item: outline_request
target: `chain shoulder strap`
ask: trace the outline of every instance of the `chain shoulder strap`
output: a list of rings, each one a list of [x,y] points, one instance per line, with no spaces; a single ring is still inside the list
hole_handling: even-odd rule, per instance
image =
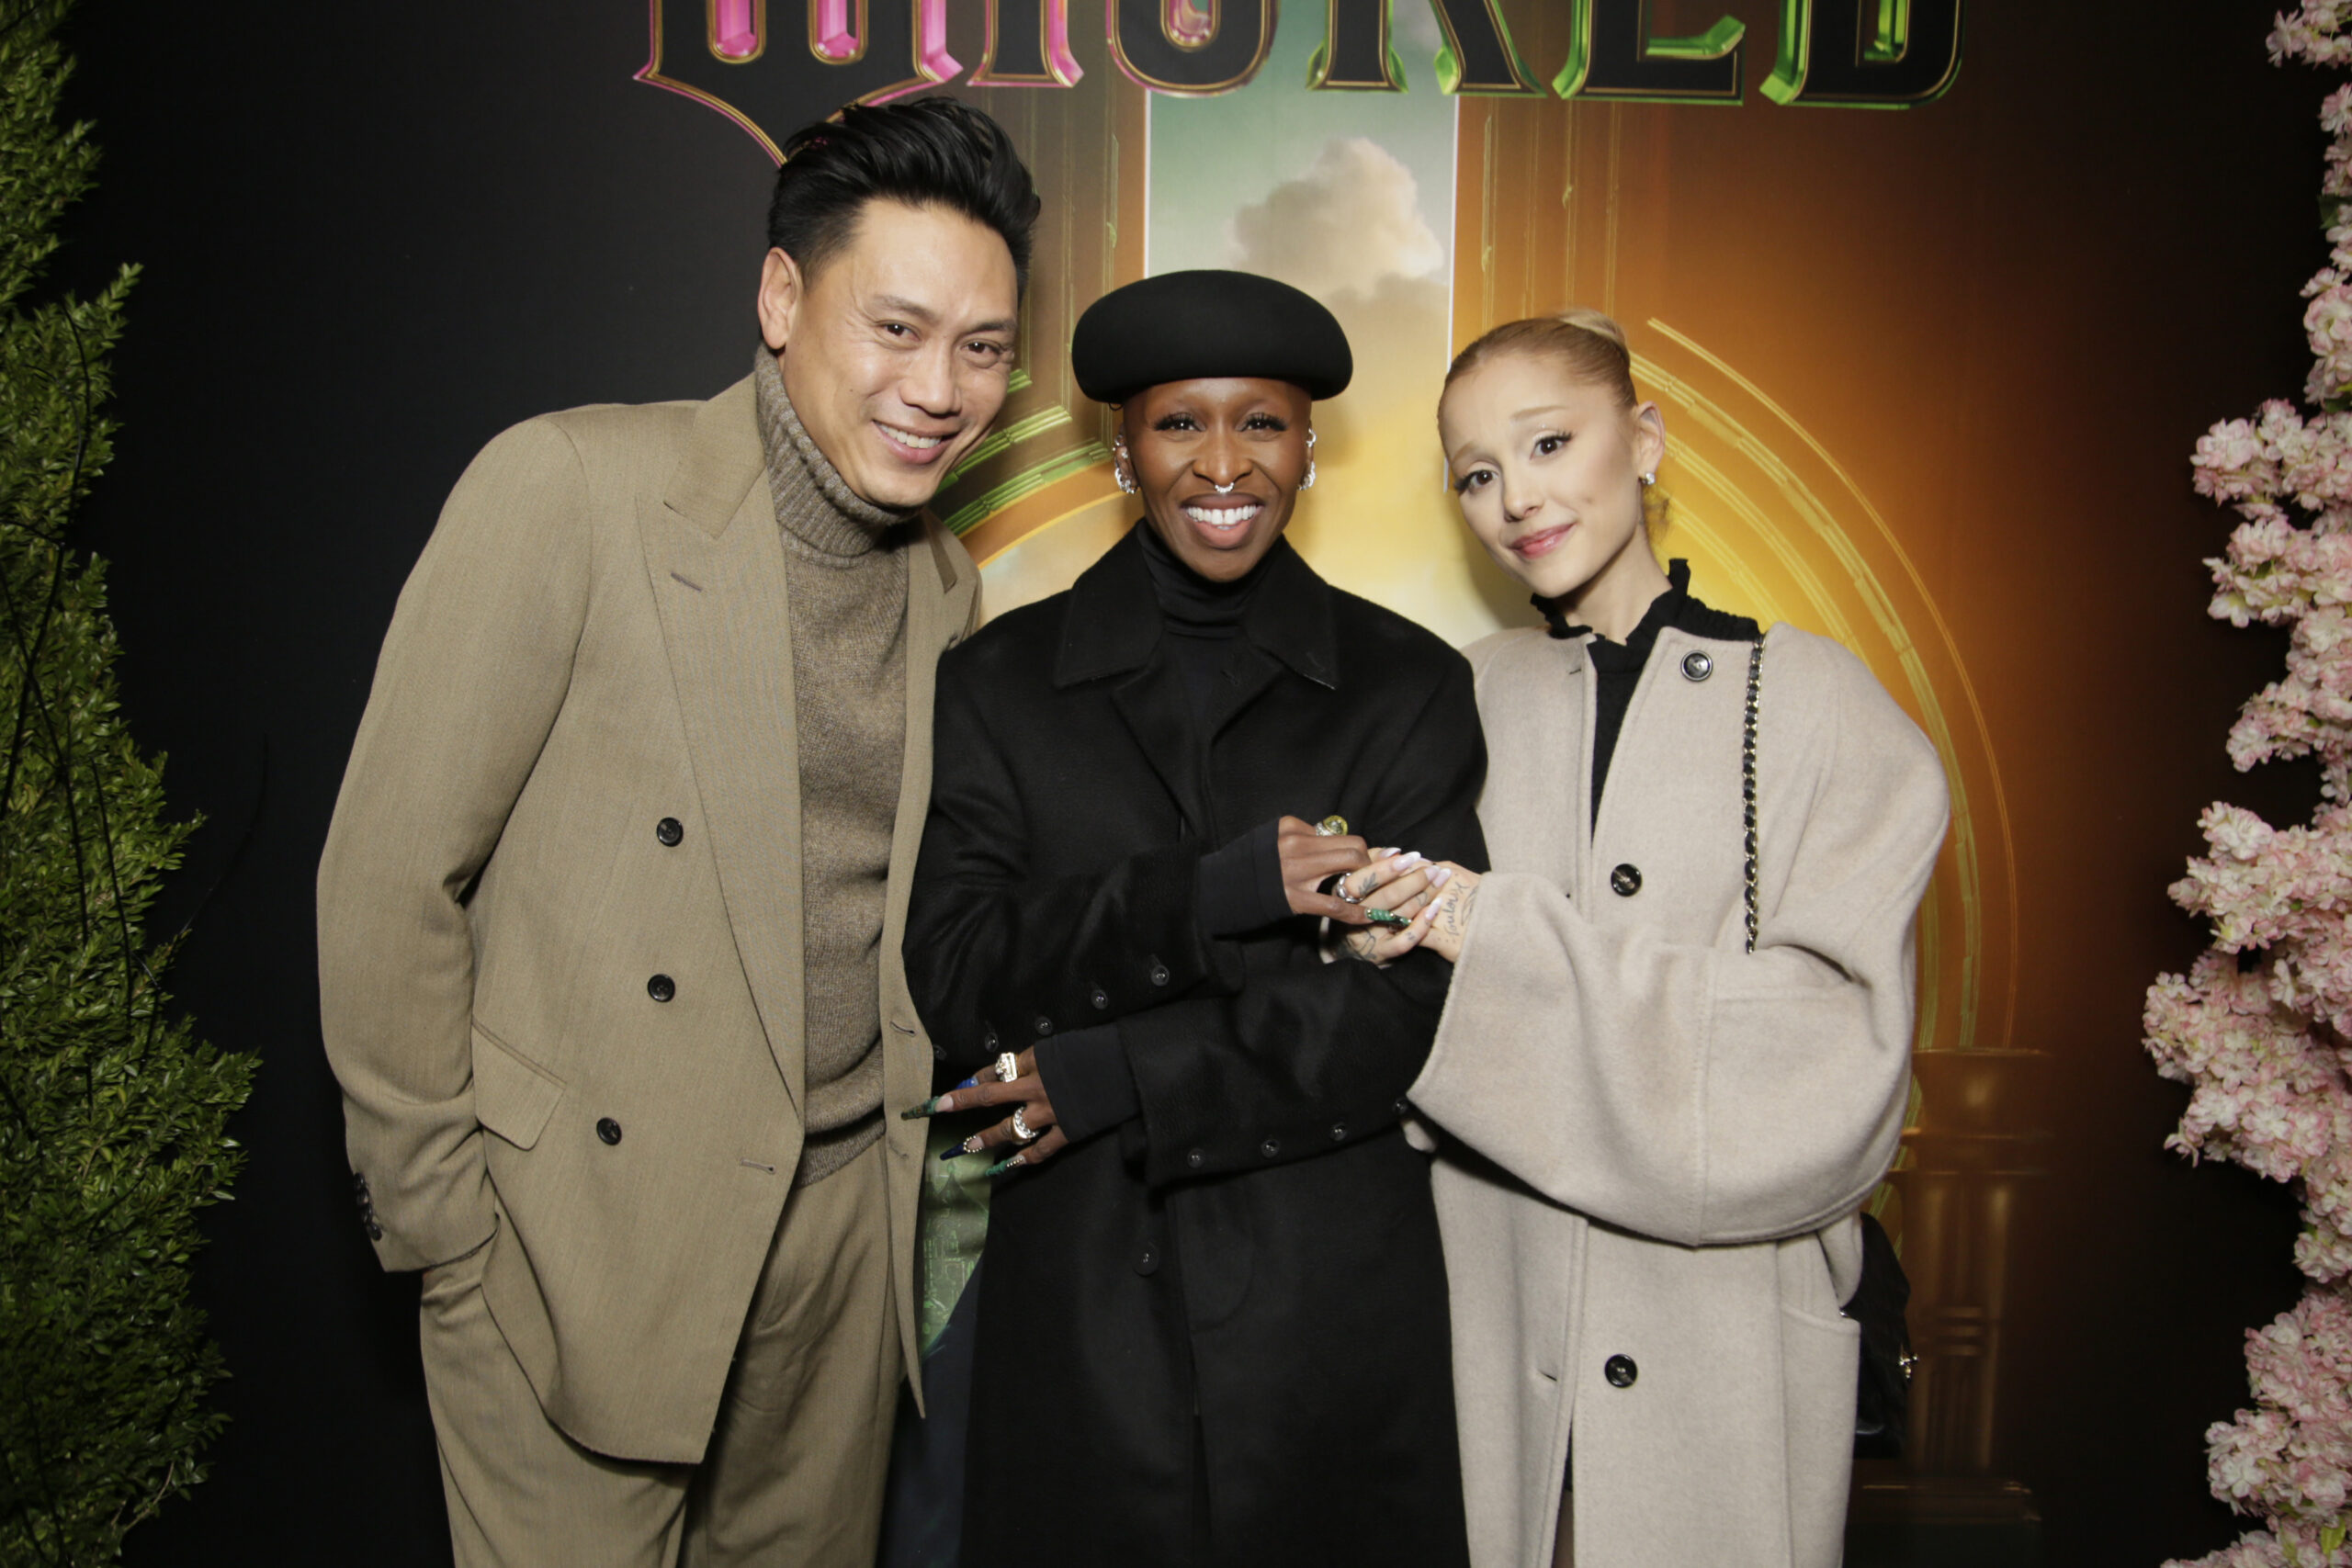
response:
[[[1758,830],[1757,822],[1757,742],[1765,643],[1760,632],[1750,649],[1747,671],[1742,746],[1742,787],[1745,841],[1745,905],[1746,953],[1755,952],[1758,928]]]

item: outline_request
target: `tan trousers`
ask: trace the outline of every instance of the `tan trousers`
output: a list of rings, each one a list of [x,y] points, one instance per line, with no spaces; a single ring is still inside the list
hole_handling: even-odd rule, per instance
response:
[[[700,1465],[653,1464],[609,1459],[579,1446],[548,1422],[490,1314],[479,1288],[484,1251],[427,1271],[422,1300],[422,1348],[458,1568],[730,1568],[759,1563],[816,1568],[870,1568],[875,1559],[892,1419],[902,1367],[890,1283],[884,1144],[878,1142],[847,1166],[790,1196],[751,1307],[708,1449]]]

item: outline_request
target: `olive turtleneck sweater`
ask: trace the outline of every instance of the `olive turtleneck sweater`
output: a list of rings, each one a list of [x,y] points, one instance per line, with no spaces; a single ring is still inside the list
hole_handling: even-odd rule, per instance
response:
[[[755,355],[755,389],[769,482],[786,560],[800,796],[804,954],[805,1144],[795,1184],[808,1185],[840,1168],[881,1136],[880,948],[889,863],[904,755],[908,546],[917,537],[913,513],[876,506],[855,494],[801,425],[790,403],[776,356],[763,350]]]

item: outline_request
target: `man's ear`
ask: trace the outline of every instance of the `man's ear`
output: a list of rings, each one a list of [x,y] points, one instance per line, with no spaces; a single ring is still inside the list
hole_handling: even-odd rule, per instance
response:
[[[770,248],[763,261],[756,303],[763,338],[770,351],[781,353],[787,346],[805,292],[805,278],[794,259],[780,248]]]

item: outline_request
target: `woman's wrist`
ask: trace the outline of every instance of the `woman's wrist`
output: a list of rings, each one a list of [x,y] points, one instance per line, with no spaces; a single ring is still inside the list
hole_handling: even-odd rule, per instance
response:
[[[1450,961],[1458,962],[1468,937],[1475,916],[1481,874],[1450,863],[1440,867],[1431,879],[1439,884],[1436,896],[1417,924],[1424,925],[1419,945],[1433,950]]]

